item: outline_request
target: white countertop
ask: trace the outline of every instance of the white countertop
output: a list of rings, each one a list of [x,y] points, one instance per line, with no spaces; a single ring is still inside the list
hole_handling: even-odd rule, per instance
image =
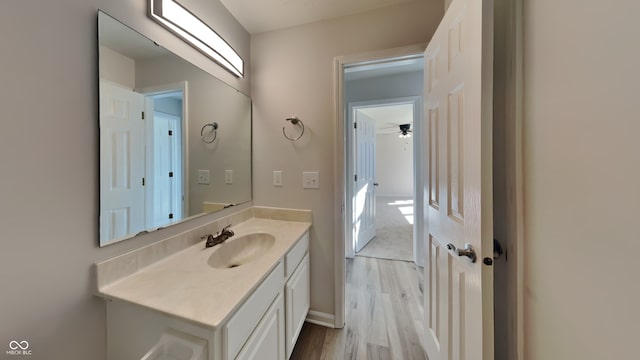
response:
[[[208,328],[215,329],[225,321],[244,300],[261,282],[278,263],[309,228],[311,224],[307,222],[284,221],[259,218],[252,218],[230,228],[236,234],[228,242],[247,234],[262,232],[272,234],[276,240],[273,246],[263,255],[251,262],[238,267],[226,269],[214,269],[207,264],[208,257],[221,246],[206,248],[203,241],[140,270],[114,283],[98,289],[98,295],[107,299],[120,300],[154,310],[170,316],[189,321]]]

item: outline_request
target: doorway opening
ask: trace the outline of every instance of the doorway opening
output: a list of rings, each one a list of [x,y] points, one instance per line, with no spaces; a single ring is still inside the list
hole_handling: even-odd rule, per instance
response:
[[[419,121],[417,107],[420,102],[418,97],[401,99],[389,99],[350,103],[348,115],[349,128],[353,123],[353,130],[347,142],[353,144],[349,148],[354,180],[349,189],[352,206],[352,227],[351,240],[346,257],[360,256],[403,261],[416,262],[416,250],[417,240],[414,236],[414,209],[416,189],[414,185],[415,174],[414,151],[414,127]]]
[[[422,239],[423,226],[422,207],[422,196],[414,196],[421,191],[416,191],[415,186],[423,183],[422,139],[424,131],[422,121],[422,105],[424,60],[424,44],[410,46],[347,57],[336,58],[336,136],[337,150],[335,154],[338,166],[336,174],[336,201],[342,209],[336,216],[336,242],[335,273],[336,289],[334,327],[340,328],[345,327],[347,294],[350,302],[355,290],[350,284],[347,292],[347,283],[354,284],[347,277],[347,271],[353,276],[356,268],[364,263],[366,267],[389,268],[382,263],[404,264],[418,273],[419,268],[414,262],[423,265],[422,242],[413,239]],[[383,174],[375,170],[375,144],[379,137],[380,144],[396,139],[396,150],[405,159],[410,152],[413,156],[410,176],[410,190],[404,193],[403,199],[381,199],[382,203],[398,213],[411,230],[409,262],[379,259],[355,255],[359,251],[366,251],[367,235],[359,242],[358,238],[376,221],[369,221],[370,215],[363,215],[380,213],[375,205],[376,182],[379,190],[384,190],[383,183],[376,179]],[[381,120],[376,130],[375,121],[371,120],[372,125],[365,125],[368,118],[375,117],[375,112],[389,110],[394,106],[405,106],[411,109],[412,119],[396,123]],[[393,180],[385,180],[387,195],[396,195],[388,188],[401,176],[390,170],[384,173]],[[411,134],[410,141],[400,137],[407,124],[406,134]],[[358,145],[356,131],[367,140]],[[385,271],[378,271],[379,280],[390,275]],[[369,155],[358,157],[358,150]],[[383,155],[389,155],[389,150],[379,151]]]
[[[187,183],[185,167],[185,146],[183,133],[186,127],[186,101],[185,86],[177,84],[145,90],[145,103],[146,165],[147,181],[145,185],[146,193],[146,220],[148,228],[160,227],[172,222],[181,221],[186,213],[187,206],[184,194]]]
[[[419,55],[385,59],[378,63],[353,64],[345,69],[345,161],[347,165],[345,180],[347,228],[344,235],[347,240],[345,248],[347,274],[345,288],[345,330],[357,339],[376,339],[376,350],[367,348],[362,356],[375,354],[385,358],[397,353],[399,357],[415,359],[426,358],[420,343],[421,335],[414,323],[421,323],[423,296],[421,289],[423,271],[416,263],[421,251],[414,227],[420,226],[414,219],[418,179],[421,163],[416,160],[415,152],[422,139],[422,118],[423,56]],[[410,310],[404,313],[394,305],[402,302]]]

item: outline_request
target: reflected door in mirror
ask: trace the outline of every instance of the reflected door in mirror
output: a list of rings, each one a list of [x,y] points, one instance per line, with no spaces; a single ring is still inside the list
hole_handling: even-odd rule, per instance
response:
[[[124,237],[130,234],[134,234],[145,229],[144,212],[144,174],[145,170],[144,145],[139,139],[144,138],[144,124],[142,120],[142,116],[144,109],[144,96],[105,81],[100,83],[100,88],[103,99],[101,103],[100,121],[101,151],[101,213],[100,225],[101,242]]]

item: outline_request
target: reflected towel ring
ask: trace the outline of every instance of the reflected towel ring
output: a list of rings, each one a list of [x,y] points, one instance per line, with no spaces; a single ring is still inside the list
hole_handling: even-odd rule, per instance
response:
[[[217,137],[218,122],[213,122],[213,123],[209,123],[204,125],[201,129],[201,140],[206,143],[213,143]],[[206,127],[210,127],[212,128],[213,138],[210,140],[206,140],[204,134],[205,128],[208,128]]]
[[[302,129],[300,135],[294,138],[291,137],[287,135],[285,131],[285,127],[283,127],[283,134],[285,138],[291,141],[296,141],[300,139],[303,136],[305,128],[303,122],[298,117],[294,116],[293,117],[287,118],[284,120],[289,121],[294,125],[299,125]]]

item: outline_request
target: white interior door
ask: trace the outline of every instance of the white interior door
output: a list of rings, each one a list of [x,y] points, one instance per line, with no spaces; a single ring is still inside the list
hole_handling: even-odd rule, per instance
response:
[[[493,359],[493,283],[492,252],[493,229],[492,212],[492,51],[492,20],[493,8],[491,0],[453,0],[425,52],[425,112],[427,132],[428,192],[426,237],[425,306],[426,351],[430,360]],[[478,257],[475,262],[464,254],[472,252]]]
[[[144,96],[122,87],[105,81],[100,81],[101,92],[100,115],[101,180],[100,189],[100,236],[101,242],[121,238],[127,235],[134,234],[145,229],[144,202],[145,197],[143,184],[145,172],[145,137],[142,116],[144,109]]]
[[[356,252],[360,251],[372,238],[376,236],[375,217],[376,204],[375,203],[375,140],[375,121],[355,108],[353,115],[355,127],[355,186],[353,200],[354,237],[355,241]]]
[[[150,127],[147,160],[150,167],[149,175],[148,200],[148,227],[164,226],[169,223],[182,219],[182,180],[181,123],[180,118],[174,115],[156,111],[146,111],[153,116],[148,116],[148,123]]]

